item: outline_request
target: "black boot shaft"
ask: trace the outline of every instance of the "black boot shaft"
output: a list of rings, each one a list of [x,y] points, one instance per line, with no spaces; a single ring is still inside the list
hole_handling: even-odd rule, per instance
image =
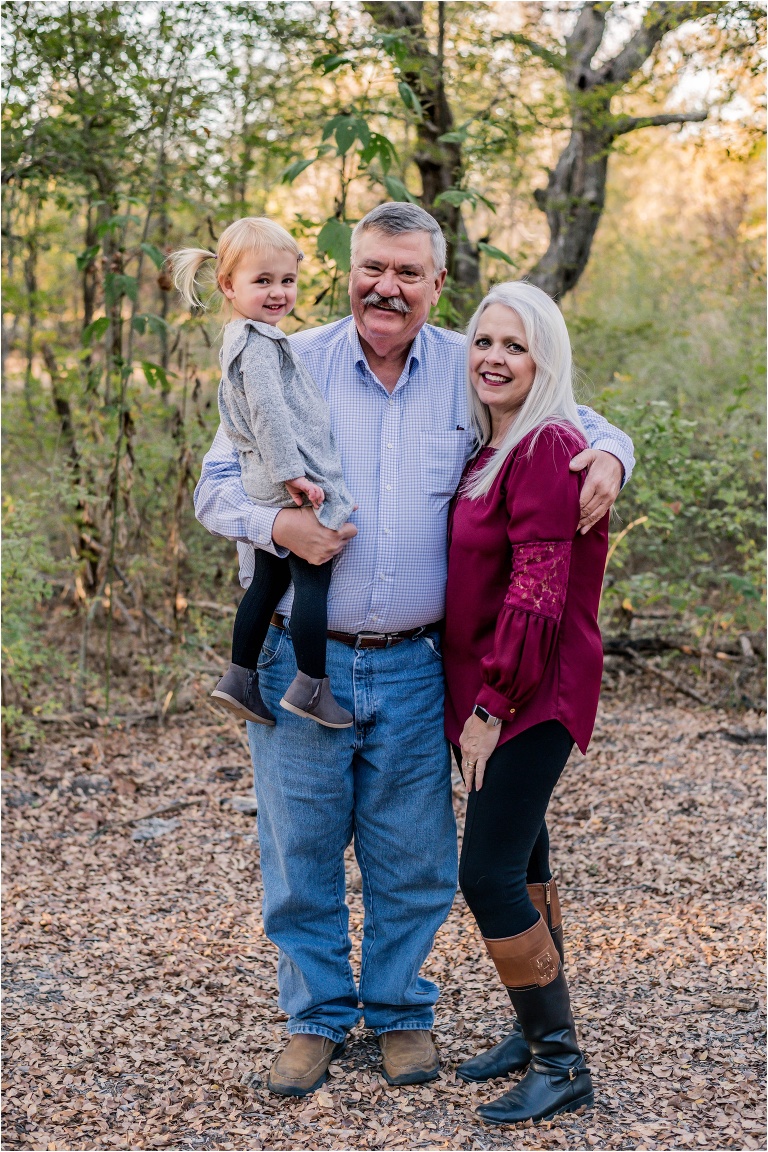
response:
[[[555,979],[542,987],[508,988],[508,992],[531,1053],[531,1063],[525,1075],[519,1083],[501,1098],[478,1108],[478,1115],[491,1124],[509,1124],[545,1119],[595,1103],[591,1076],[578,1046],[566,980],[561,966]]]

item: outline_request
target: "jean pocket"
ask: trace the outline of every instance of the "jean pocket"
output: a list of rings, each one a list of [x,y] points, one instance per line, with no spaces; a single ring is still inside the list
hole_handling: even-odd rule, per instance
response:
[[[285,630],[278,628],[274,625],[270,625],[265,641],[258,659],[257,668],[260,671],[270,667],[275,661],[279,655],[285,640]]]
[[[435,432],[423,431],[419,433],[419,459],[422,490],[424,494],[452,497],[457,487],[472,444],[472,434],[462,429],[450,432]]]
[[[420,638],[421,642],[425,645],[429,653],[437,662],[442,664],[443,659],[440,644],[439,636],[435,634],[433,635],[426,635]]]

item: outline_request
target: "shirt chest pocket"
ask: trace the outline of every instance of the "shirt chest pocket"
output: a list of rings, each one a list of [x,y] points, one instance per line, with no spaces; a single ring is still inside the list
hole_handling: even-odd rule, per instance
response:
[[[448,432],[437,432],[423,431],[419,433],[419,461],[422,493],[452,497],[457,487],[474,438],[471,433],[463,430]]]

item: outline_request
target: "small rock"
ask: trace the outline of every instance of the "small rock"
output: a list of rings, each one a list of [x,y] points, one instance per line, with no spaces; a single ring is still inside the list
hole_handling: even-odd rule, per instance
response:
[[[223,779],[229,781],[236,781],[243,775],[243,769],[238,765],[219,766],[213,773],[214,778]]]
[[[242,814],[253,815],[257,814],[257,802],[254,794],[242,796],[234,796],[229,799],[229,804],[232,809]]]
[[[132,841],[146,841],[158,838],[163,836],[179,827],[181,821],[174,818],[166,820],[157,817],[144,820],[138,823],[132,834]]]
[[[112,784],[111,780],[104,776],[91,774],[80,774],[73,778],[70,789],[72,793],[79,793],[86,796],[107,792],[112,789]]]
[[[35,792],[28,792],[21,789],[16,789],[7,793],[5,797],[5,801],[8,808],[21,808],[30,805],[36,807],[41,798],[39,794]]]

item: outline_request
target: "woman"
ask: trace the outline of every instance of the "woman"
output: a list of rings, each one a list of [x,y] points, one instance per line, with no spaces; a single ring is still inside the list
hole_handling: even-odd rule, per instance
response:
[[[459,883],[520,1022],[501,1044],[458,1068],[463,1080],[486,1080],[530,1065],[523,1079],[503,1097],[477,1109],[485,1120],[499,1124],[546,1118],[594,1102],[591,1077],[578,1046],[563,968],[559,905],[549,866],[545,810],[575,741],[585,752],[596,716],[602,667],[602,649],[597,617],[607,546],[607,516],[586,535],[578,534],[579,494],[585,475],[570,472],[569,461],[586,444],[573,395],[570,342],[562,314],[545,292],[523,281],[494,287],[475,313],[468,330],[469,392],[473,421],[482,447],[466,469],[451,515],[444,657],[447,686],[446,729],[469,792]]]

